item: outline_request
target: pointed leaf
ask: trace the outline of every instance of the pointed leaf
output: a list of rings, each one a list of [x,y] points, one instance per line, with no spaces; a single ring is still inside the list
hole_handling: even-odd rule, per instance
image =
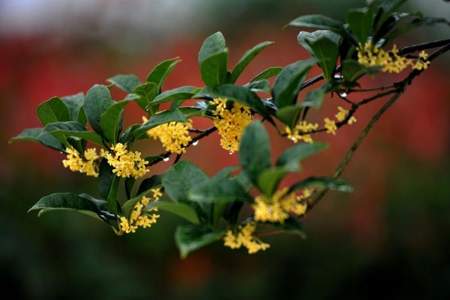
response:
[[[111,143],[116,144],[118,136],[122,125],[124,108],[127,104],[131,102],[131,100],[124,100],[116,102],[110,106],[101,114],[100,123],[101,128],[104,135]]]
[[[216,86],[225,82],[227,74],[228,48],[227,50],[226,46],[225,39],[221,32],[217,32],[206,38],[204,41],[199,52],[198,59],[199,64],[202,78],[205,84],[212,87]]]
[[[244,70],[253,59],[263,50],[267,47],[273,44],[274,42],[269,41],[265,41],[265,42],[260,43],[255,46],[246,52],[239,61],[234,68],[231,73],[230,82],[234,83],[242,73]]]
[[[149,105],[161,104],[166,102],[173,101],[189,99],[195,94],[200,91],[200,88],[195,87],[191,86],[184,86],[173,89],[165,91],[157,96],[151,101]]]
[[[175,239],[177,246],[179,249],[181,258],[185,258],[188,254],[205,246],[221,239],[224,233],[222,230],[218,231],[213,230],[202,226],[188,225],[178,226],[175,235]]]
[[[296,102],[296,98],[302,83],[306,77],[307,74],[316,61],[309,58],[309,60],[298,61],[294,63],[287,66],[281,71],[276,80],[272,91],[274,102],[278,108],[282,108],[293,104]]]
[[[287,25],[297,27],[309,28],[329,30],[336,31],[342,31],[342,22],[328,17],[323,15],[316,14],[314,15],[304,15],[297,18],[292,21]]]
[[[244,171],[252,182],[256,185],[258,185],[258,178],[260,173],[271,166],[271,156],[269,136],[263,125],[259,121],[255,121],[248,126],[245,130],[240,144],[239,155],[240,162]]]
[[[62,121],[69,121],[70,117],[69,112],[67,107],[62,100],[58,97],[54,97],[39,105],[37,109],[37,114],[43,126],[47,125],[48,123]]]
[[[269,67],[258,74],[249,81],[252,82],[261,80],[268,79],[272,77],[276,76],[281,72],[282,68],[280,67]]]
[[[94,85],[87,93],[85,100],[84,107],[83,107],[87,117],[92,127],[97,133],[102,134],[102,129],[100,124],[101,116],[110,106],[114,104],[109,90],[106,86],[102,85]]]
[[[132,93],[137,86],[141,84],[141,83],[139,79],[136,75],[132,74],[119,74],[107,79],[108,83],[109,82],[123,91],[127,93]]]
[[[160,91],[167,77],[175,67],[181,60],[178,58],[174,58],[172,59],[168,59],[162,62],[155,66],[153,70],[148,74],[146,81],[148,82],[155,83],[156,85],[157,91]]]
[[[24,130],[18,135],[10,139],[10,143],[17,141],[29,141],[41,143],[43,145],[59,151],[64,151],[65,147],[59,140],[48,132],[43,128],[30,128]]]

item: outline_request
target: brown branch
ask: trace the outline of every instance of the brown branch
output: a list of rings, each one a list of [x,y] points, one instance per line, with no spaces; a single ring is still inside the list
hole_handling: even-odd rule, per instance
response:
[[[401,81],[394,84],[396,88],[395,93],[378,111],[374,114],[369,122],[349,149],[342,160],[338,165],[333,176],[335,178],[339,178],[342,174],[350,162],[354,154],[367,136],[370,131],[373,127],[379,120],[384,113],[399,99],[404,92],[407,86],[411,84],[413,80],[423,72],[423,70],[413,70],[406,78]],[[308,210],[312,209],[326,194],[329,189],[325,189],[318,193],[316,197],[312,197],[308,202]],[[430,55],[429,60],[431,61],[435,59],[444,53],[450,50],[450,43],[445,46],[434,52]]]

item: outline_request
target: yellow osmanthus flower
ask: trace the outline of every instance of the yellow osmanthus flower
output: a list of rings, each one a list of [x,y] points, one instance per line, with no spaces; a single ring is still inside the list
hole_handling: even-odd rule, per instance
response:
[[[119,234],[123,234],[134,233],[140,227],[144,228],[148,228],[155,224],[160,216],[157,214],[158,210],[157,208],[152,208],[146,212],[145,209],[150,202],[158,200],[162,195],[160,188],[151,188],[152,195],[152,199],[144,196],[134,205],[133,209],[130,214],[129,218],[122,216],[120,217],[119,228]]]
[[[186,122],[171,122],[164,124],[158,126],[147,131],[148,136],[155,139],[159,139],[166,151],[177,154],[181,154],[186,151],[186,147],[193,138],[189,135],[189,131],[192,127],[192,121],[190,120]],[[143,120],[146,122],[147,120],[144,116]]]
[[[247,248],[248,253],[252,254],[268,249],[270,245],[261,241],[253,235],[256,229],[256,223],[249,223],[243,226],[240,226],[238,232],[234,233],[231,229],[227,231],[224,237],[224,245],[232,249],[237,249],[243,247]]]
[[[70,169],[71,171],[83,173],[89,176],[98,177],[99,173],[98,172],[98,164],[97,160],[101,157],[97,153],[95,148],[89,148],[84,151],[83,156],[73,147],[67,147],[66,150],[66,158],[62,162],[64,167]]]
[[[330,134],[335,135],[337,130],[337,126],[335,121],[328,118],[325,118],[324,121],[324,126],[326,130],[326,132]]]
[[[305,189],[301,195],[297,195],[294,193],[287,194],[288,190],[287,188],[283,188],[283,189],[276,191],[269,200],[265,195],[260,195],[255,198],[255,202],[253,205],[255,221],[282,223],[292,214],[299,216],[303,215],[306,211],[307,206],[303,199],[311,196],[312,192],[310,189]]]
[[[216,107],[214,112],[215,116],[214,121],[214,125],[217,129],[220,136],[220,143],[223,149],[227,150],[231,153],[238,151],[241,137],[246,126],[251,123],[252,119],[250,108],[234,101],[231,108],[227,108],[227,99],[223,98],[214,98],[213,103]]]
[[[143,176],[149,171],[145,166],[149,163],[141,157],[141,153],[138,151],[128,151],[127,146],[121,143],[117,143],[111,147],[110,152],[102,150],[101,154],[113,168],[113,173],[120,177],[131,177],[138,178]]]
[[[298,123],[297,123],[295,127],[292,129],[288,127],[284,128],[288,138],[289,139],[295,143],[300,142],[298,141],[303,141],[306,143],[313,143],[312,135],[308,133],[318,129],[319,125],[320,124],[314,123],[310,123],[306,121],[302,121]]]
[[[428,68],[430,64],[430,62],[428,59],[429,54],[424,51],[422,51],[419,53],[419,57],[417,60],[414,64],[412,68],[418,70],[424,70]]]
[[[381,48],[375,47],[371,41],[368,41],[364,45],[360,44],[358,48],[358,62],[363,65],[367,67],[381,67],[383,72],[394,73],[399,73],[409,67],[414,69],[421,70],[425,69],[429,66],[428,55],[425,51],[420,52],[417,61],[399,55],[399,50],[395,44],[390,51],[386,51]]]
[[[347,118],[349,111],[345,109],[340,106],[338,106],[338,113],[336,113],[335,117],[337,121],[341,122],[345,120]],[[356,123],[357,119],[353,116],[352,117],[351,116],[347,122],[347,124],[351,125],[355,123]]]

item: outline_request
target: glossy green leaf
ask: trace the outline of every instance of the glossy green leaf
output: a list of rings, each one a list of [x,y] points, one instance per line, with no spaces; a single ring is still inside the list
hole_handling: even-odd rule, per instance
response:
[[[314,187],[313,188],[327,189],[334,190],[342,192],[352,192],[353,188],[343,180],[330,177],[309,177],[292,185],[289,189],[289,192],[293,192],[302,189]]]
[[[341,36],[331,31],[325,30],[320,30],[309,33],[310,32],[300,32],[298,36],[298,40],[301,45],[313,55],[318,61],[319,65],[322,69],[324,76],[327,80],[331,80],[333,72],[336,66],[337,59],[339,54],[339,47],[341,39]]]
[[[368,68],[359,64],[356,60],[345,60],[342,64],[342,74],[344,78],[345,81],[348,82],[352,83],[359,79],[361,77],[367,74],[372,74],[377,72],[381,68],[377,67],[374,67]]]
[[[69,111],[67,107],[62,100],[58,97],[54,97],[39,105],[37,109],[37,114],[43,126],[47,125],[48,123],[62,121],[69,121],[70,119]]]
[[[67,96],[62,97],[62,100],[66,106],[69,112],[70,118],[70,120],[75,121],[77,121],[84,125],[86,122],[86,117],[84,112],[82,108],[83,108],[85,97],[83,93],[78,93],[78,94]]]
[[[258,185],[262,193],[269,197],[276,191],[281,181],[288,172],[283,168],[281,167],[272,167],[261,172],[261,173],[258,178]]]
[[[298,61],[287,66],[281,71],[276,80],[272,91],[274,102],[278,108],[282,108],[293,104],[296,102],[296,98],[300,88],[307,74],[311,68],[315,64],[315,60],[311,59],[306,60]]]
[[[278,75],[281,72],[282,68],[280,67],[269,67],[256,75],[256,76],[251,79],[250,82],[258,81],[260,80],[269,79],[273,77]]]
[[[28,212],[36,210],[48,212],[48,211],[61,210],[67,210],[85,214],[90,215],[97,215],[101,211],[101,207],[106,203],[100,200],[96,200],[96,201],[82,197],[79,195],[71,193],[54,193],[43,197],[30,208]]]
[[[107,79],[108,82],[117,87],[123,91],[127,93],[132,93],[137,86],[141,84],[140,80],[139,79],[136,75],[132,74],[119,74]]]
[[[327,145],[323,143],[301,143],[293,146],[285,150],[278,158],[276,162],[276,166],[284,168],[286,171],[293,172],[299,171],[300,169],[299,162],[327,148]]]
[[[137,86],[133,93],[138,96],[137,97],[136,101],[141,108],[144,109],[148,110],[152,113],[156,112],[158,107],[157,106],[153,106],[149,108],[148,107],[149,103],[158,95],[159,91],[158,86],[156,83],[152,82],[147,82],[143,84],[138,86]]]
[[[157,201],[151,206],[157,208],[162,211],[166,211],[173,214],[185,219],[186,220],[194,224],[199,224],[199,219],[197,215],[196,210],[190,206],[186,204],[177,202],[161,201]]]
[[[338,32],[342,30],[342,22],[339,21],[326,16],[317,14],[311,15],[304,15],[297,18],[293,20],[288,24],[289,26],[306,28],[310,28],[327,30],[336,31]]]
[[[203,203],[228,203],[236,201],[248,201],[252,199],[247,193],[240,183],[233,179],[227,178],[223,178],[222,176],[218,176],[202,182],[194,186],[189,192],[189,199],[194,202]]]
[[[119,132],[122,126],[123,116],[124,107],[131,101],[129,100],[124,100],[116,102],[110,106],[101,114],[100,123],[101,128],[103,133],[107,140],[114,144],[116,143],[118,138]]]
[[[300,105],[295,104],[295,105],[286,106],[278,110],[276,113],[277,118],[286,125],[291,128],[293,128],[297,122],[302,108]]]
[[[352,33],[356,38],[358,42],[364,44],[372,33],[373,25],[373,18],[374,18],[372,10],[365,8],[360,9],[354,9],[349,11],[347,15],[347,22]]]
[[[198,60],[200,67],[201,75],[204,82],[207,86],[214,87],[225,82],[227,75],[228,49],[226,48],[226,44],[225,39],[221,32],[217,32],[206,38],[202,45],[198,56]]]
[[[18,135],[10,139],[10,143],[18,141],[30,141],[39,143],[43,145],[59,151],[64,151],[65,147],[59,140],[48,132],[43,128],[30,128],[24,130]]]
[[[224,233],[225,232],[221,230],[215,231],[209,228],[203,226],[187,225],[182,226],[178,226],[175,235],[175,241],[180,252],[180,256],[183,258],[187,257],[190,253],[212,243],[221,239]]]
[[[68,121],[64,122],[55,122],[49,123],[45,126],[45,130],[50,133],[54,136],[61,142],[64,144],[68,144],[66,132],[69,131],[85,131],[85,127],[80,123],[75,121]]]
[[[83,107],[87,117],[92,127],[97,133],[102,134],[102,130],[100,122],[101,116],[109,107],[115,103],[112,99],[109,89],[103,85],[94,85],[87,93]]]
[[[174,58],[172,59],[168,59],[163,61],[154,67],[152,71],[148,74],[146,81],[152,83],[156,84],[156,89],[159,93],[167,77],[181,60],[178,58]]]
[[[208,180],[208,176],[199,168],[193,164],[187,161],[180,161],[169,169],[164,175],[162,179],[162,184],[168,196],[173,200],[178,202],[181,201],[188,201],[189,197],[189,191],[194,187],[198,185],[204,181]]]
[[[195,87],[191,86],[183,86],[174,89],[165,91],[157,96],[151,101],[149,105],[152,105],[159,104],[171,101],[174,101],[190,99],[193,95],[200,91],[200,88]]]
[[[311,91],[306,94],[304,99],[302,103],[301,102],[301,107],[309,107],[317,109],[321,108],[322,105],[326,94],[329,90],[330,87],[327,83],[319,88]]]
[[[264,79],[262,80],[254,81],[244,86],[247,88],[252,92],[256,93],[261,92],[269,94],[271,93],[271,87],[268,80]]]
[[[273,44],[274,42],[269,41],[265,41],[265,42],[260,43],[250,49],[246,52],[235,66],[231,73],[230,80],[228,80],[232,83],[234,83],[242,73],[244,70],[253,59],[263,50],[267,47]]]
[[[258,178],[261,172],[271,167],[271,154],[269,137],[266,130],[260,121],[255,121],[248,126],[245,130],[240,143],[239,152],[239,160],[244,171],[252,182],[256,185],[258,185]]]

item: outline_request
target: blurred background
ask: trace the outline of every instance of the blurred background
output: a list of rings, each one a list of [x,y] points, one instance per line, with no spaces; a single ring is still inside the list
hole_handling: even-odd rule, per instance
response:
[[[183,260],[179,258],[173,237],[174,230],[183,220],[164,214],[153,228],[119,238],[106,226],[94,220],[71,213],[53,213],[40,218],[26,212],[40,197],[53,192],[63,191],[95,193],[95,185],[90,179],[68,171],[61,166],[62,155],[35,144],[7,144],[8,139],[26,127],[39,127],[35,112],[37,105],[50,97],[74,94],[119,73],[134,73],[143,78],[154,64],[164,59],[180,56],[183,60],[168,79],[165,89],[183,85],[201,85],[197,63],[197,51],[206,36],[220,29],[225,34],[230,48],[231,63],[235,63],[246,49],[265,39],[277,42],[256,59],[244,76],[245,81],[268,65],[283,65],[308,56],[296,43],[297,29],[281,29],[288,21],[302,14],[319,13],[342,19],[349,8],[363,6],[363,1],[276,0],[177,0],[130,1],[112,0],[0,0],[0,139],[3,145],[0,149],[0,288],[11,299],[217,299],[338,299],[450,299],[450,85],[450,55],[441,58],[411,86],[401,100],[381,120],[359,150],[343,176],[356,188],[351,195],[330,193],[305,220],[306,241],[290,235],[266,238],[272,247],[264,253],[249,256],[243,251],[234,251],[217,244],[202,250]],[[318,137],[329,142],[331,149],[304,163],[305,174],[330,175],[338,161],[379,104],[375,103],[357,115],[359,122],[352,127],[343,129],[337,137]],[[219,148],[217,135],[213,135],[188,152],[186,159],[193,161],[212,174],[225,165],[235,164],[237,159]],[[450,4],[440,0],[410,0],[406,8],[411,11],[419,10],[430,16],[450,18]],[[416,30],[398,42],[399,46],[449,37],[449,27],[437,26]],[[321,112],[313,118],[335,114],[337,99],[329,98]],[[142,147],[147,153],[158,153],[160,145],[148,140]],[[126,116],[128,122],[140,120],[142,113],[134,106]],[[379,85],[392,81],[392,76],[366,80],[368,85]],[[277,151],[289,145],[273,135],[272,142]],[[170,162],[154,168],[151,172],[160,172],[169,166]]]

